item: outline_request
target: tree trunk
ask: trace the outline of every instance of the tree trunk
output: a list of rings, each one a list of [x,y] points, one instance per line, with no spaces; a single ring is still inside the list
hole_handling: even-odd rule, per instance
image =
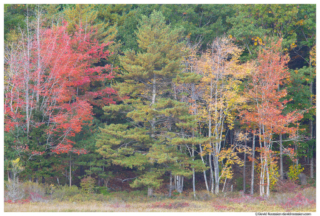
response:
[[[283,180],[283,152],[282,139],[282,135],[280,132],[280,179]]]
[[[214,193],[214,183],[213,170],[211,158],[211,153],[208,154],[209,162],[210,170],[210,174],[211,188],[211,193]]]
[[[69,170],[69,185],[71,188],[72,182],[72,178],[71,165],[71,154],[70,152],[70,157]]]
[[[253,134],[253,138],[252,153],[252,160],[253,158],[252,163],[251,178],[251,189],[250,194],[253,195],[254,191],[254,169],[255,163],[254,165],[255,153],[255,128]]]
[[[313,178],[314,178],[313,161],[313,148],[312,146],[311,151],[312,152],[311,155],[312,155],[310,165],[310,177]],[[310,99],[310,104],[312,107],[313,103],[312,99],[313,93],[313,84],[311,81],[310,86],[310,96],[309,101]],[[310,138],[313,139],[313,123],[312,119],[309,120],[310,128]],[[310,80],[313,80],[313,74],[311,71],[310,76]],[[309,61],[309,67],[313,66],[311,64],[311,58]]]
[[[41,64],[40,59],[40,14],[41,14],[39,10],[39,6],[38,4],[38,8],[37,25],[37,38],[38,54],[38,69],[37,86],[37,94],[36,99],[38,105],[39,102],[40,85]]]
[[[150,187],[148,187],[148,197],[151,197],[153,193],[153,189]]]
[[[194,199],[196,196],[195,181],[195,170],[196,169],[192,168],[193,176],[193,187]],[[193,159],[192,159],[194,162],[194,145],[192,145],[192,155]]]
[[[311,167],[310,170],[310,177],[313,178],[314,178],[314,159],[312,155],[310,162]]]
[[[267,197],[271,196],[270,195],[270,177],[269,173],[268,164],[266,164],[266,168],[267,182]]]
[[[207,191],[209,191],[208,183],[207,180],[206,171],[203,171],[204,177],[206,188]],[[203,163],[205,164],[202,154],[202,149],[201,144],[199,144],[200,150],[200,155]]]
[[[173,196],[172,195],[172,172],[170,172],[170,179],[169,192],[169,197]]]
[[[10,171],[7,171],[8,178],[8,182],[11,182]]]
[[[183,191],[183,183],[184,177],[182,176],[176,175],[176,180],[175,178],[176,184],[176,188],[177,192],[182,193]]]
[[[244,152],[244,159],[243,174],[243,194],[245,194],[246,186],[246,152]],[[247,146],[247,140],[245,140],[245,150]]]
[[[219,168],[218,155],[214,155],[214,165],[215,183],[216,181],[215,188],[215,194],[218,194],[219,192]]]

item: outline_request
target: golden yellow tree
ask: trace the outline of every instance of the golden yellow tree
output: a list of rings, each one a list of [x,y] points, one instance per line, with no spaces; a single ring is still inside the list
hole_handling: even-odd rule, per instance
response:
[[[240,64],[239,60],[242,50],[232,43],[231,39],[225,38],[218,38],[213,41],[208,50],[203,54],[198,63],[198,70],[203,77],[200,84],[203,89],[203,99],[204,103],[200,111],[203,118],[207,120],[208,124],[208,135],[211,140],[206,149],[210,149],[209,154],[209,160],[211,180],[211,190],[212,194],[215,187],[215,193],[219,194],[219,182],[220,178],[219,173],[219,154],[221,150],[222,141],[224,137],[225,125],[227,124],[230,130],[234,127],[234,122],[237,110],[247,101],[240,91],[240,86],[244,78],[250,74],[252,68],[250,64]],[[213,167],[214,169],[214,180],[216,183],[214,187],[213,179]],[[213,157],[213,163],[212,165],[211,157]]]

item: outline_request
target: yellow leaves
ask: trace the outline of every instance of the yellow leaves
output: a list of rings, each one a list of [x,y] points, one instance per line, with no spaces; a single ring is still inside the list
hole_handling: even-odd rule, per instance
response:
[[[310,53],[310,60],[313,66],[316,66],[316,45],[314,45],[311,50]]]
[[[212,147],[210,143],[206,144],[203,144],[203,148],[204,146],[203,150],[205,151],[210,150],[208,151],[212,152]]]
[[[18,164],[20,160],[20,158],[15,159],[17,160],[12,160],[13,165],[14,164]]]
[[[297,45],[294,43],[293,43],[290,45],[291,49],[295,48]]]
[[[298,23],[297,21],[295,25],[299,25],[302,26],[304,22],[304,20],[302,19],[298,21]]]
[[[298,163],[298,167],[295,165],[291,165],[289,168],[289,170],[288,175],[291,180],[296,181],[298,179],[298,175],[305,169],[299,164]]]
[[[235,150],[234,146],[229,147],[231,148],[226,149],[222,149],[218,155],[219,157],[219,161],[225,161],[224,166],[221,171],[221,175],[220,178],[221,180],[226,178],[231,179],[233,175],[232,169],[232,165],[237,164],[240,166],[243,166],[243,161],[236,155],[240,152],[236,152],[233,150]]]
[[[294,70],[295,74],[298,74],[298,70]]]
[[[256,36],[257,37],[250,38],[254,41],[254,45],[257,46],[258,44],[261,45],[265,45],[260,37]]]
[[[286,80],[289,84],[291,82],[290,77],[287,77]]]
[[[308,83],[309,79],[308,78],[305,79]]]
[[[229,35],[229,38],[232,39],[232,35]]]

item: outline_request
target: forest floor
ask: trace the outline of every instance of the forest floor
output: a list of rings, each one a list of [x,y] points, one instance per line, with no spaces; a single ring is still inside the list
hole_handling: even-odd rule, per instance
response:
[[[314,187],[303,188],[291,192],[281,193],[275,192],[268,198],[263,198],[256,195],[254,196],[244,195],[238,192],[228,193],[222,193],[217,196],[209,194],[205,191],[199,191],[197,194],[197,200],[193,199],[192,193],[176,196],[172,198],[156,197],[149,198],[143,197],[137,197],[133,200],[129,200],[125,201],[122,199],[114,197],[104,200],[75,201],[69,200],[70,201],[47,200],[40,202],[11,203],[5,202],[4,207],[4,212],[316,212],[316,191]]]

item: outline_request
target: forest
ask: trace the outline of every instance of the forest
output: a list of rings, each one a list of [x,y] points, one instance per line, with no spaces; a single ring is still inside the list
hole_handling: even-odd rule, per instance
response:
[[[316,5],[308,4],[191,4],[102,4],[5,4],[4,9],[4,191],[5,211],[233,211],[315,211],[316,163]]]

